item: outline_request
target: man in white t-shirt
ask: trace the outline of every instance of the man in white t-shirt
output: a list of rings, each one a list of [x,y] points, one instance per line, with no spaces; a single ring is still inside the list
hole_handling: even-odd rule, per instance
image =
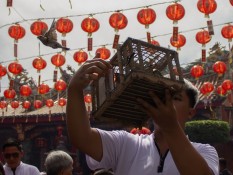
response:
[[[6,163],[4,166],[5,175],[40,175],[40,173],[38,169],[36,167],[22,162],[21,160],[23,156],[22,146],[20,142],[15,139],[9,137],[2,147],[2,152]]]
[[[194,108],[197,102],[198,91],[190,82],[186,81],[182,91],[172,96],[168,90],[166,90],[165,97],[165,102],[163,102],[152,92],[148,92],[156,106],[151,105],[142,99],[137,99],[138,102],[153,120],[156,126],[153,134],[149,135],[135,135],[122,131],[105,131],[95,128],[91,128],[86,111],[83,94],[83,90],[91,81],[96,80],[102,75],[108,72],[111,66],[108,62],[100,59],[92,59],[83,64],[75,74],[70,82],[68,89],[67,116],[67,123],[69,135],[74,145],[81,151],[87,154],[87,163],[91,169],[97,169],[101,168],[108,169],[112,169],[116,175],[153,175],[157,174],[176,175],[180,174],[191,175],[219,175],[219,165],[217,152],[213,147],[207,144],[191,143],[184,132],[185,122],[194,115]]]

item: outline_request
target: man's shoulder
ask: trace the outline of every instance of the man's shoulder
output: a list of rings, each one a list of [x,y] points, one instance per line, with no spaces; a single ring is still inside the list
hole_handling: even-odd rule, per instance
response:
[[[36,166],[30,164],[24,163],[22,161],[22,166],[26,168],[33,169],[39,170],[38,169]]]

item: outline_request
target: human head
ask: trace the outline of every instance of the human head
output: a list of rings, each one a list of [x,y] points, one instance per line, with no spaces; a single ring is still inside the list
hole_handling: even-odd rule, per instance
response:
[[[10,168],[14,168],[18,167],[20,163],[23,156],[22,146],[20,142],[17,140],[13,138],[9,138],[9,140],[8,138],[4,144],[3,143],[2,149],[2,153],[5,160],[7,164]]]
[[[176,93],[172,96],[173,102],[174,105],[176,109],[176,113],[177,119],[184,130],[185,127],[185,123],[193,117],[195,113],[195,109],[194,109],[198,101],[198,97],[199,93],[198,89],[189,81],[185,79],[184,80],[184,84],[182,90]]]
[[[45,162],[45,166],[47,175],[72,175],[73,165],[73,160],[71,156],[67,153],[63,151],[59,150],[55,150],[57,151],[51,151],[47,156]]]
[[[227,166],[227,161],[223,158],[219,158],[220,171],[224,170]]]
[[[100,170],[96,170],[93,175],[114,175],[114,173],[110,170],[102,169],[98,169]]]

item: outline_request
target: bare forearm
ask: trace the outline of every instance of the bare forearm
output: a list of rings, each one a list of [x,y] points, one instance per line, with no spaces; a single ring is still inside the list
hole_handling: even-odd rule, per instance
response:
[[[208,166],[208,165],[204,159],[196,150],[192,145],[188,139],[180,126],[178,125],[176,130],[175,131],[168,134],[165,133],[164,135],[167,141],[174,161],[181,175],[206,175],[210,175],[213,173],[212,172]]]
[[[85,104],[83,98],[83,91],[81,90],[77,90],[76,88],[76,91],[70,88],[69,87],[68,91],[67,112],[67,125],[70,138],[73,144],[75,144],[75,146],[80,147],[83,142],[82,142],[91,131],[88,117],[86,111]]]

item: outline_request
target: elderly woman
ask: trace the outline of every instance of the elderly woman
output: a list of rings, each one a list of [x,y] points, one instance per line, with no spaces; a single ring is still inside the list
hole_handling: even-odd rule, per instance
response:
[[[71,156],[65,152],[60,150],[56,150],[58,151],[53,151],[49,153],[45,161],[46,174],[49,175],[72,175],[73,165],[73,160]]]

